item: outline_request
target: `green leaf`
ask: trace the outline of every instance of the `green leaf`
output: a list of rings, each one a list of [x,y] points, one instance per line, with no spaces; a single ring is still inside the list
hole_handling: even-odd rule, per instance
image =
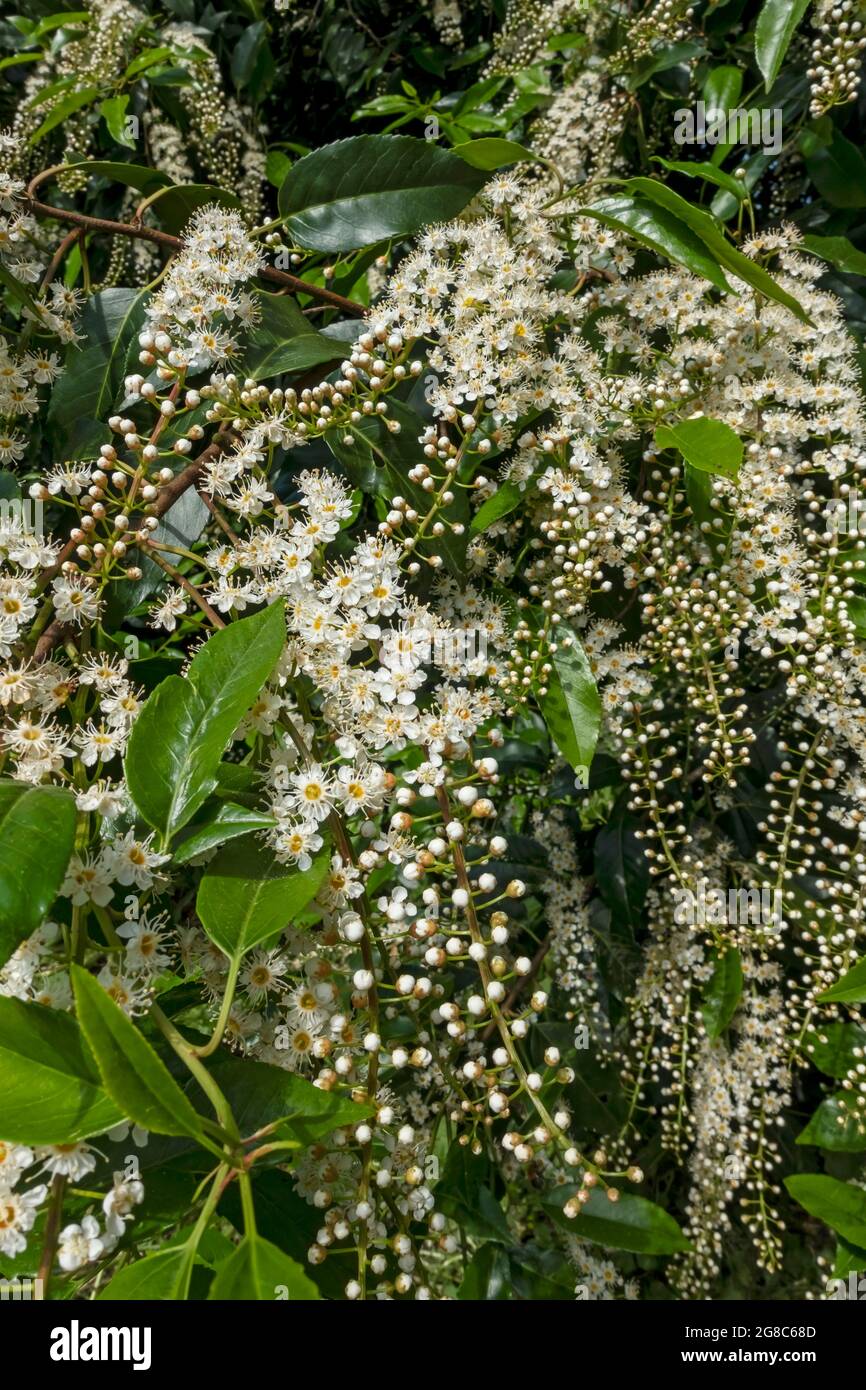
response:
[[[653,160],[669,170],[681,173],[685,176],[699,178],[726,190],[740,202],[744,202],[748,196],[744,181],[736,179],[730,174],[717,168],[712,163],[693,161],[672,161],[657,156]]]
[[[804,1209],[854,1245],[866,1248],[866,1193],[860,1188],[824,1174],[794,1174],[784,1179],[785,1186],[790,1194]]]
[[[253,1231],[247,1234],[225,1263],[218,1268],[208,1295],[210,1300],[241,1301],[271,1301],[275,1300],[308,1301],[320,1299],[321,1295],[315,1285],[308,1277],[303,1267],[279,1248]]]
[[[866,956],[864,956],[837,982],[818,996],[818,1002],[828,1002],[859,1003],[866,1002]]]
[[[162,187],[171,187],[171,179],[161,171],[146,166],[118,161],[98,161],[74,161],[76,170],[97,177],[103,177],[112,182],[118,182],[130,187],[134,187],[145,196],[149,196]]]
[[[150,67],[160,63],[172,56],[172,50],[167,46],[151,47],[138,55],[127,67],[124,74],[126,80],[133,78]]]
[[[276,824],[275,818],[229,801],[221,804],[210,819],[203,825],[190,828],[192,832],[185,837],[174,851],[173,858],[175,864],[183,864],[200,854],[229,841],[256,831],[270,828]]]
[[[98,1295],[99,1301],[183,1301],[187,1298],[190,1280],[195,1259],[195,1251],[185,1244],[179,1247],[173,1246],[142,1257],[120,1270]]]
[[[283,603],[276,603],[215,633],[193,659],[186,678],[172,675],[160,684],[146,702],[132,730],[124,763],[129,791],[142,817],[168,841],[174,832],[188,822],[217,784],[217,769],[229,739],[272,673],[286,641]]]
[[[743,86],[743,73],[741,69],[728,65],[722,65],[711,70],[703,86],[702,95],[707,111],[727,112],[737,107]]]
[[[452,153],[479,170],[491,171],[525,161],[537,161],[537,157],[534,153],[518,143],[504,138],[490,137],[460,143],[454,147]]]
[[[781,288],[766,270],[733,246],[710,214],[692,205],[658,180],[639,177],[628,180],[629,191],[647,198],[678,219],[700,238],[719,265],[753,287],[768,299],[781,303],[806,323],[812,323],[797,299]]]
[[[22,782],[4,779],[0,783],[0,967],[4,964],[23,941],[43,923],[62,884],[74,844],[76,813],[74,800],[68,791],[52,786],[32,786]]]
[[[649,882],[649,867],[641,843],[635,836],[640,824],[628,809],[628,795],[622,794],[615,804],[607,823],[596,835],[594,850],[595,875],[601,897],[615,920],[633,928],[640,925]]]
[[[87,86],[71,92],[60,99],[53,107],[42,123],[30,138],[29,143],[33,146],[70,115],[95,101],[100,95],[99,88],[92,86]]]
[[[279,193],[278,205],[289,232],[303,248],[328,251],[347,251],[390,237],[409,235],[423,226],[455,217],[484,183],[484,171],[473,169],[465,160],[427,141],[408,136],[366,135],[347,138],[312,152],[294,165]]]
[[[116,142],[131,148],[135,147],[135,139],[127,133],[126,124],[126,114],[129,102],[129,92],[103,100],[100,105],[100,112],[105,120],[110,134]]]
[[[79,325],[84,339],[80,345],[71,344],[67,352],[65,370],[52,392],[48,417],[50,425],[65,438],[82,415],[100,421],[111,415],[123,383],[128,349],[143,324],[149,293],[148,289],[110,288],[92,295],[85,308]]]
[[[102,1088],[99,1073],[75,1020],[70,1015],[38,1005],[3,996],[0,1000],[0,1137],[7,1142],[26,1144],[63,1144],[79,1142],[116,1124],[124,1117]]]
[[[806,235],[802,241],[805,249],[836,266],[842,272],[866,276],[866,253],[858,249],[844,236],[823,237],[814,235]]]
[[[708,1035],[711,1040],[717,1039],[730,1023],[740,1001],[743,983],[743,974],[739,950],[730,946],[718,961],[707,987],[701,1009]]]
[[[293,1137],[301,1147],[319,1142],[336,1129],[357,1124],[375,1113],[375,1103],[354,1100],[344,1093],[324,1091],[299,1074],[271,1064],[221,1054],[211,1067],[211,1074],[228,1101],[241,1132],[245,1134],[253,1133],[267,1125],[278,1124],[281,1137]]]
[[[708,252],[704,242],[676,217],[646,201],[623,196],[602,198],[591,207],[580,208],[580,214],[589,216],[622,233],[631,236],[663,257],[682,265],[693,273],[708,280],[722,291],[730,292],[731,288],[717,262]]]
[[[201,207],[213,204],[238,211],[245,210],[242,201],[233,194],[215,185],[203,184],[171,185],[157,195],[150,205],[166,231],[173,235],[180,235],[195,212]]]
[[[225,847],[207,867],[199,885],[196,903],[196,912],[207,934],[231,960],[238,959],[256,946],[264,944],[286,929],[317,893],[328,870],[330,852],[327,844],[321,849],[308,870],[304,871],[279,863],[271,852],[250,836]]]
[[[697,418],[680,421],[672,426],[661,425],[656,428],[654,435],[655,444],[659,449],[676,448],[691,467],[702,471],[736,479],[743,456],[744,448],[743,443],[733,429],[724,422],[702,416]]]
[[[841,1092],[824,1100],[818,1107],[796,1140],[798,1145],[811,1145],[835,1152],[860,1152],[866,1150],[866,1134],[858,1118],[858,1113],[847,1093]]]
[[[476,535],[484,532],[498,520],[514,511],[526,497],[526,491],[514,482],[504,481],[497,489],[481,506],[473,517],[470,528],[471,533]]]
[[[765,0],[756,24],[755,39],[755,54],[757,65],[765,81],[765,90],[769,91],[775,81],[795,31],[809,6],[810,0]]]
[[[610,1202],[602,1185],[591,1189],[589,1201],[583,1206],[578,1217],[569,1220],[563,1209],[564,1203],[579,1190],[575,1184],[556,1188],[556,1197],[545,1200],[543,1205],[555,1223],[579,1239],[591,1241],[607,1247],[646,1254],[667,1255],[690,1250],[691,1246],[676,1222],[667,1212],[649,1200],[628,1192],[621,1192],[616,1202]]]
[[[834,128],[830,145],[816,148],[814,152],[805,154],[806,169],[819,192],[834,208],[866,208],[866,161],[861,150],[843,135],[839,130]]]
[[[82,1030],[93,1054],[105,1089],[124,1114],[141,1127],[157,1133],[203,1139],[200,1118],[153,1048],[99,982],[80,966],[72,964],[71,971],[77,1013]]]
[[[803,1051],[805,1056],[824,1073],[835,1078],[842,1078],[851,1070],[866,1059],[866,1029],[855,1023],[834,1022],[822,1025],[806,1034],[803,1041]]]
[[[248,336],[244,367],[245,372],[259,381],[284,373],[306,371],[315,366],[337,361],[345,356],[345,345],[315,331],[291,297],[262,293],[258,296],[262,317]],[[362,326],[357,324],[357,334],[362,332]]]
[[[482,1156],[472,1154],[469,1148],[454,1144],[450,1151],[440,1178],[436,1185],[436,1207],[473,1237],[502,1244],[510,1244],[512,1239],[504,1213],[488,1184],[491,1174],[489,1162]]]
[[[601,701],[583,646],[576,634],[563,622],[555,628],[557,651],[551,654],[553,669],[547,679],[547,694],[539,699],[539,707],[548,730],[562,755],[573,769],[588,768],[594,755],[601,715]]]

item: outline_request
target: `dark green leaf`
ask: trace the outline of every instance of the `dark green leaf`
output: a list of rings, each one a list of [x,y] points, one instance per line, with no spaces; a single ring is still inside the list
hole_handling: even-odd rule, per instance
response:
[[[841,271],[866,277],[866,253],[858,249],[844,236],[825,237],[813,235],[806,235],[803,240],[804,248],[834,265]]]
[[[247,347],[244,363],[244,370],[257,380],[264,380],[283,373],[305,371],[315,366],[340,360],[345,354],[344,345],[315,331],[302,313],[294,299],[284,296],[262,293],[259,297],[261,318],[247,338]],[[363,330],[359,324],[354,324],[355,333],[359,334]]]
[[[803,1041],[803,1053],[824,1073],[835,1078],[841,1078],[866,1059],[866,1029],[855,1023],[835,1022],[821,1025],[807,1033]]]
[[[703,241],[676,217],[646,201],[623,196],[602,198],[591,207],[581,208],[581,212],[626,235],[630,235],[663,257],[682,265],[693,273],[707,279],[719,289],[729,293],[731,288],[715,258],[709,254]]]
[[[824,1100],[812,1115],[807,1125],[797,1137],[796,1142],[800,1145],[810,1145],[836,1152],[860,1152],[866,1149],[866,1130],[858,1118],[856,1106],[845,1092],[841,1092]]]
[[[83,340],[80,345],[70,345],[66,358],[66,369],[53,390],[48,417],[50,423],[65,439],[82,415],[99,421],[111,415],[123,383],[128,348],[143,324],[149,291],[145,289],[110,288],[93,295],[85,307],[80,324]]]
[[[712,1041],[717,1039],[729,1024],[738,1006],[742,992],[743,976],[739,950],[730,946],[718,961],[707,987],[701,1009],[708,1035]]]
[[[690,1250],[691,1246],[673,1217],[651,1201],[628,1192],[621,1192],[618,1201],[610,1202],[602,1185],[591,1189],[589,1201],[583,1206],[578,1217],[569,1220],[563,1209],[564,1203],[579,1190],[575,1185],[556,1188],[556,1196],[544,1200],[543,1204],[555,1223],[579,1239],[591,1241],[607,1247],[646,1254],[667,1255]]]
[[[229,801],[222,803],[207,822],[200,826],[188,827],[193,831],[184,838],[174,851],[173,857],[175,864],[183,864],[200,854],[224,843],[252,832],[269,828],[277,823],[272,816],[257,812]]]
[[[62,884],[73,847],[76,823],[76,808],[72,797],[65,789],[49,786],[34,786],[18,781],[3,779],[0,783],[0,965],[4,964],[23,941],[42,925]]]
[[[278,202],[289,233],[305,248],[329,251],[346,251],[390,237],[407,235],[430,223],[447,220],[457,215],[485,181],[485,172],[473,169],[466,161],[432,143],[409,136],[367,135],[347,138],[313,152],[294,165],[280,191]]]
[[[807,172],[822,196],[836,208],[866,208],[866,161],[861,150],[843,135],[838,129],[834,129],[830,146],[820,146],[805,158]]]

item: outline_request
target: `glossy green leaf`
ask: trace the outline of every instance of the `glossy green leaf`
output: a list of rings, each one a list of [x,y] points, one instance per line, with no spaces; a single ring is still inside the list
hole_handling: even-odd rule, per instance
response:
[[[815,1111],[806,1126],[796,1138],[797,1144],[819,1147],[832,1152],[860,1152],[866,1150],[866,1132],[859,1121],[856,1109],[847,1093],[841,1092],[824,1100]]]
[[[784,1179],[785,1186],[791,1196],[811,1215],[822,1221],[833,1230],[855,1245],[866,1248],[866,1190],[824,1174],[794,1174]]]
[[[693,273],[706,279],[722,291],[729,292],[731,288],[715,258],[709,254],[703,241],[676,217],[647,201],[624,196],[615,196],[599,200],[591,207],[582,207],[581,212],[624,234],[631,236],[663,257],[682,265]]]
[[[697,178],[715,185],[727,191],[741,203],[748,197],[744,181],[737,179],[732,175],[715,167],[712,163],[697,161],[672,161],[657,156],[654,161],[670,171],[679,172],[686,176]]]
[[[127,132],[126,123],[126,115],[129,102],[129,92],[104,99],[100,105],[100,113],[104,118],[110,134],[116,142],[131,148],[135,147],[135,139]]]
[[[805,1034],[803,1041],[803,1054],[825,1074],[835,1078],[842,1078],[851,1070],[866,1059],[866,1028],[856,1023],[833,1022],[821,1025]]]
[[[477,169],[491,171],[525,161],[537,161],[537,156],[527,148],[512,140],[494,137],[485,137],[456,145],[452,152]]]
[[[563,1209],[564,1203],[578,1191],[577,1185],[557,1187],[555,1197],[545,1198],[543,1205],[556,1224],[577,1238],[594,1242],[607,1247],[646,1254],[667,1255],[690,1250],[691,1246],[673,1217],[651,1201],[629,1192],[621,1191],[618,1201],[610,1202],[602,1185],[591,1189],[589,1201],[582,1207],[580,1215],[573,1219],[567,1217]]]
[[[547,694],[539,698],[539,706],[549,732],[560,751],[572,768],[588,768],[594,755],[601,717],[601,703],[596,684],[581,642],[575,633],[563,622],[555,630],[557,651],[551,654],[552,671],[547,679]]]
[[[248,337],[243,369],[259,382],[286,373],[306,371],[316,366],[340,361],[346,354],[345,345],[314,330],[293,298],[264,293],[258,296],[262,316]],[[356,327],[357,334],[363,332],[359,323]]]
[[[186,678],[170,675],[148,698],[132,730],[124,763],[131,796],[143,818],[168,841],[174,832],[186,824],[216,786],[218,766],[230,737],[274,670],[285,641],[285,621],[282,603],[276,603],[215,633],[192,660]]]
[[[464,159],[427,141],[408,136],[364,135],[347,138],[312,152],[294,165],[279,193],[278,203],[288,231],[300,245],[314,250],[347,251],[391,237],[407,235],[426,225],[455,217],[483,184],[486,173],[472,168]]]
[[[241,1132],[245,1134],[254,1133],[265,1126],[276,1124],[281,1138],[291,1137],[302,1147],[317,1143],[336,1129],[357,1124],[375,1112],[375,1104],[353,1100],[347,1093],[321,1090],[305,1077],[281,1067],[262,1062],[221,1054],[208,1068],[230,1105]],[[280,1035],[276,1035],[279,1052]]]
[[[724,422],[702,416],[697,418],[679,421],[673,426],[661,425],[656,428],[654,436],[656,446],[661,449],[676,448],[690,466],[701,471],[737,479],[744,452],[743,443],[733,429]]]
[[[308,1277],[303,1267],[275,1245],[254,1232],[246,1235],[230,1257],[218,1268],[208,1295],[209,1299],[231,1301],[308,1301],[320,1299],[321,1295],[315,1285]]]
[[[0,1140],[24,1144],[70,1144],[100,1133],[118,1123],[124,1116],[103,1089],[96,1064],[73,1017],[40,1004],[0,996]]]
[[[173,235],[181,235],[193,215],[199,208],[213,204],[243,212],[243,203],[237,196],[217,186],[206,184],[188,184],[184,185],[173,185],[160,192],[151,204],[154,213],[159,219],[164,229]]]
[[[729,1024],[738,1006],[742,992],[743,980],[742,966],[739,951],[733,947],[729,947],[718,961],[705,992],[701,1010],[708,1035],[711,1040],[717,1039]]]
[[[107,419],[113,412],[125,376],[127,351],[143,324],[149,293],[148,289],[108,288],[92,296],[85,307],[79,326],[84,340],[79,344],[71,344],[67,351],[65,372],[59,379],[52,393],[48,418],[53,428],[65,438],[82,415],[97,420]]]
[[[112,182],[117,182],[136,189],[144,196],[149,196],[160,188],[167,188],[171,186],[171,179],[161,171],[142,165],[117,161],[97,160],[75,161],[76,170],[97,177],[102,177]]]
[[[29,143],[35,145],[69,116],[94,102],[100,95],[98,87],[86,86],[69,92],[56,102],[42,123],[30,138]]]
[[[80,966],[72,965],[71,970],[78,1019],[99,1071],[104,1089],[125,1115],[135,1123],[156,1133],[202,1139],[200,1118],[160,1058],[139,1030],[95,978]]]
[[[33,786],[20,781],[4,779],[0,781],[0,967],[4,964],[23,941],[43,923],[62,884],[74,844],[76,813],[74,799],[68,791],[52,786]]]
[[[748,284],[767,298],[784,305],[804,322],[811,322],[797,299],[779,286],[772,276],[762,266],[745,255],[732,244],[710,214],[692,205],[658,180],[639,177],[628,180],[628,190],[649,200],[674,216],[700,238],[718,265]]]
[[[254,832],[270,828],[276,824],[275,818],[229,801],[221,804],[204,824],[186,828],[192,832],[184,837],[174,851],[173,860],[175,864],[183,864],[203,853],[229,841]]]
[[[473,535],[481,534],[497,521],[517,509],[526,496],[526,489],[521,490],[520,485],[506,481],[499,485],[495,493],[486,499],[473,517],[470,529]]]
[[[321,849],[308,870],[304,871],[278,862],[270,849],[262,846],[252,835],[227,845],[207,867],[200,883],[196,903],[196,912],[207,934],[230,959],[238,958],[255,947],[265,943],[289,927],[316,894],[327,872],[330,854],[327,844]]]
[[[834,129],[831,144],[819,147],[805,154],[806,169],[819,192],[834,208],[866,208],[866,160],[861,150],[841,133],[838,129]]]
[[[835,984],[821,993],[818,997],[819,1002],[861,1003],[866,1001],[866,956],[864,956]]]
[[[803,244],[805,249],[832,264],[841,271],[866,277],[866,254],[857,248],[844,236],[823,237],[809,234],[804,237]]]
[[[755,56],[758,68],[765,80],[765,90],[769,91],[778,76],[783,61],[794,34],[809,6],[810,0],[765,0],[756,24],[755,37]]]
[[[100,1301],[184,1301],[188,1295],[190,1279],[195,1261],[195,1251],[185,1245],[178,1247],[172,1246],[144,1256],[128,1264],[115,1275],[98,1295]]]

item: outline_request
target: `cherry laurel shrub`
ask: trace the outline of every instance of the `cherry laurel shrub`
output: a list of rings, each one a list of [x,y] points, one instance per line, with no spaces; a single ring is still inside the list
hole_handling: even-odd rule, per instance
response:
[[[581,1299],[824,1298],[866,1250],[866,1030],[865,1026],[866,598],[859,481],[866,468],[862,0],[439,3],[326,5],[90,0],[73,12],[26,0],[1,26],[0,297],[0,1278],[41,1278],[48,1298]]]

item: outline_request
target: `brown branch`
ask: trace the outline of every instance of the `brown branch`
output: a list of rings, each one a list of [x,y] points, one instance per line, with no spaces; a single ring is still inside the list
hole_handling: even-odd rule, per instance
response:
[[[183,244],[182,239],[154,228],[109,220],[50,205],[37,200],[34,194],[39,184],[56,173],[58,169],[75,166],[54,166],[36,175],[27,187],[27,196],[31,211],[35,214],[65,222],[82,229],[145,240],[175,252],[179,251]],[[302,293],[355,317],[364,317],[368,311],[366,307],[325,288],[307,282],[286,272],[265,266],[258,274],[263,279],[298,293]]]

